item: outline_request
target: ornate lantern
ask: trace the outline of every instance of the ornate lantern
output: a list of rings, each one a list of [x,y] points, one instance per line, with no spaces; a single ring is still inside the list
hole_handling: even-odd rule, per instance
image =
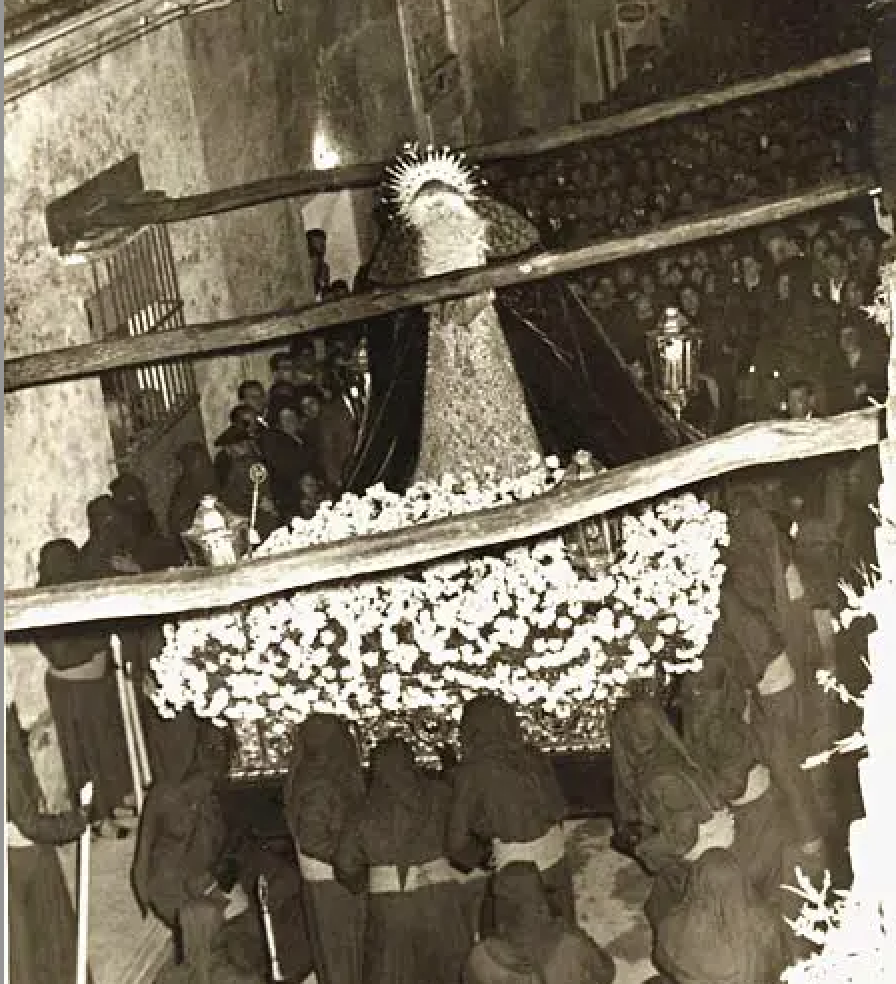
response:
[[[604,515],[596,515],[576,524],[565,533],[564,538],[573,566],[587,577],[593,577],[606,568],[615,557],[619,543],[618,521]],[[564,476],[564,482],[591,479],[607,469],[596,467],[589,451],[579,451],[574,456]]]
[[[201,498],[192,526],[182,536],[191,560],[196,566],[224,566],[234,564],[249,551],[249,520],[233,513],[217,500],[216,496],[208,494]]]
[[[661,328],[647,333],[647,343],[655,394],[671,408],[677,420],[681,419],[683,410],[696,388],[702,337],[700,332],[690,328],[686,319],[677,308],[669,307],[665,311]]]

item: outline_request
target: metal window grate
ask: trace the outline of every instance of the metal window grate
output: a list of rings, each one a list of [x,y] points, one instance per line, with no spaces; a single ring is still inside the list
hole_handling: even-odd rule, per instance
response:
[[[95,289],[86,306],[92,336],[97,340],[129,337],[184,327],[184,313],[169,236],[164,225],[142,227],[91,263]],[[197,388],[191,363],[184,359],[173,359],[137,368],[114,370],[102,374],[101,383],[109,415],[116,455],[120,456],[132,453],[164,430],[197,400]]]

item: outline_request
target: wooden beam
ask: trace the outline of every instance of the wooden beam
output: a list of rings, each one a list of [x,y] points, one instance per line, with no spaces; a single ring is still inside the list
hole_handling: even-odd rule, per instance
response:
[[[870,49],[863,47],[849,52],[820,59],[812,63],[716,89],[654,103],[605,118],[564,127],[546,133],[467,148],[469,162],[482,164],[537,155],[595,139],[611,137],[637,129],[814,81],[870,63]],[[182,221],[263,204],[280,199],[375,186],[382,182],[386,161],[335,169],[306,171],[256,181],[230,188],[179,198],[152,197],[127,203],[110,201],[92,212],[89,221],[92,231]]]
[[[812,210],[834,206],[868,194],[875,182],[866,175],[835,182],[792,196],[763,201],[711,213],[701,218],[673,222],[646,233],[600,241],[580,248],[545,252],[503,263],[414,282],[405,287],[354,295],[341,300],[203,324],[196,324],[170,331],[102,341],[13,358],[4,361],[4,392],[93,374],[106,370],[168,359],[259,345],[337,325],[368,320],[387,313],[493,289],[535,281],[684,244],[793,218]]]
[[[855,450],[875,444],[880,440],[881,410],[873,408],[829,418],[800,422],[774,421],[751,424],[712,439],[604,473],[593,479],[571,483],[535,499],[377,535],[359,537],[222,568],[186,568],[159,574],[131,576],[48,588],[4,591],[5,630],[11,632],[76,622],[169,615],[230,606],[281,592],[367,575],[380,574],[495,545],[507,544],[554,532],[579,521],[750,466]]]

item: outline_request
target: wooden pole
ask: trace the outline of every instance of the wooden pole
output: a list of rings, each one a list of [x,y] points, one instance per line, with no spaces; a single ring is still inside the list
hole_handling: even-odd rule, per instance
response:
[[[117,635],[112,634],[111,639],[111,645],[120,710],[126,743],[126,749],[131,776],[137,814],[142,813],[144,794],[140,764],[134,730],[134,723],[131,717],[125,682],[125,670],[120,639]]]
[[[637,129],[814,81],[870,63],[870,50],[863,47],[764,77],[655,103],[593,121],[567,126],[545,133],[468,148],[466,152],[469,162],[481,164],[533,156],[591,140],[611,137]],[[252,182],[238,186],[180,198],[160,198],[154,193],[139,201],[103,203],[90,213],[89,224],[91,232],[189,220],[204,216],[255,206],[286,198],[376,186],[381,182],[387,161],[335,169],[306,171]]]
[[[78,867],[77,945],[76,954],[76,984],[88,984],[89,946],[89,893],[90,871],[90,854],[92,830],[89,820],[89,813],[93,798],[93,783],[89,782],[80,790],[79,799],[80,805],[88,816],[88,822],[79,840]],[[56,927],[46,926],[47,933],[55,931]]]
[[[811,421],[770,421],[746,425],[717,437],[603,473],[593,478],[565,484],[546,495],[508,505],[380,534],[358,537],[219,568],[190,568],[37,589],[5,590],[4,595],[5,630],[11,632],[89,621],[165,615],[227,607],[281,592],[396,570],[471,551],[553,533],[589,518],[747,467],[855,450],[874,445],[879,440],[880,410],[868,409]]]
[[[46,383],[73,379],[116,368],[270,343],[285,338],[351,322],[362,322],[403,309],[544,279],[701,240],[791,219],[810,211],[835,206],[868,194],[876,184],[867,174],[834,182],[791,196],[761,201],[713,212],[701,218],[673,222],[646,233],[604,240],[578,248],[550,251],[468,271],[462,271],[420,281],[398,288],[359,294],[331,302],[264,313],[120,339],[112,339],[13,358],[4,361],[4,393]]]

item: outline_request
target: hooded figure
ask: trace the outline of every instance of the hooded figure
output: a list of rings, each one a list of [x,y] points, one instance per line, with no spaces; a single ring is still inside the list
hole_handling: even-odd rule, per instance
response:
[[[480,845],[491,851],[492,861],[497,871],[515,860],[535,863],[541,873],[554,913],[575,922],[572,880],[566,857],[563,823],[568,809],[550,762],[543,754],[525,743],[514,709],[497,695],[483,695],[470,701],[464,709],[460,726],[461,762],[454,774],[454,793],[449,830],[449,854],[459,865],[470,857],[471,850]]]
[[[682,708],[683,743],[692,757],[709,775],[734,815],[735,839],[732,848],[747,878],[762,900],[784,915],[794,919],[802,904],[801,899],[781,886],[795,884],[795,868],[797,864],[812,875],[819,874],[817,857],[807,856],[801,849],[798,826],[790,811],[790,806],[763,757],[760,745],[748,717],[746,695],[719,654],[720,641],[714,635],[703,655],[704,669],[683,679]]]
[[[440,781],[428,778],[418,770],[410,746],[394,737],[379,744],[371,756],[371,786],[365,801],[343,834],[334,864],[340,880],[360,893],[366,888],[369,894],[363,977],[365,984],[456,984],[472,944],[473,930],[466,893],[466,877],[446,860],[444,841],[450,803],[450,788]]]
[[[8,889],[6,909],[8,921],[7,952],[10,984],[56,984],[75,980],[77,947],[75,913],[57,853],[53,846],[73,841],[83,833],[87,820],[81,809],[59,814],[48,814],[41,811],[41,793],[15,707],[8,705],[6,711],[6,858]]]
[[[132,549],[133,556],[142,571],[159,571],[167,568],[179,566],[184,559],[181,544],[174,538],[166,535],[160,530],[158,522],[150,505],[146,485],[138,476],[125,472],[112,481],[109,487],[114,502],[127,522],[134,537]]]
[[[653,889],[644,910],[653,926],[680,897],[690,864],[712,847],[729,848],[734,844],[735,826],[731,812],[709,778],[688,753],[659,704],[651,698],[631,698],[620,702],[612,718],[611,733],[616,836],[655,878]]]
[[[97,579],[139,573],[141,569],[133,556],[135,537],[127,518],[111,495],[102,495],[90,501],[86,509],[89,532],[89,537],[81,549],[83,577],[87,579]]]
[[[334,856],[347,821],[360,808],[365,792],[359,754],[349,722],[334,715],[313,714],[299,727],[294,754],[284,792],[284,803],[287,822],[293,837],[302,878],[302,893],[315,973],[320,984],[360,984],[362,978],[366,898],[351,892],[336,880],[333,867]]]
[[[113,814],[131,790],[131,778],[126,753],[126,741],[116,687],[111,674],[109,635],[95,624],[56,627],[39,631],[34,640],[48,663],[45,683],[49,704],[54,720],[72,802],[77,802],[78,791],[89,779],[95,783],[90,819],[101,833],[114,833]],[[47,587],[72,583],[85,578],[82,559],[75,544],[66,538],[47,542],[40,551],[38,587]]]
[[[553,915],[537,867],[532,863],[514,862],[497,872],[492,881],[491,892],[494,901],[496,932],[474,946],[467,963],[464,978],[465,984],[609,984],[616,977],[613,959],[582,930]]]
[[[656,967],[680,984],[776,984],[788,961],[783,923],[773,910],[762,903],[730,852],[710,849],[690,869],[683,899],[660,923],[657,930],[654,957]]]
[[[191,900],[202,897],[213,883],[226,846],[226,828],[214,785],[229,762],[229,752],[218,752],[219,735],[213,726],[206,723],[189,759],[185,755],[179,775],[172,770],[167,778],[152,783],[142,811],[132,874],[133,884],[138,903],[144,912],[153,911],[160,920],[173,929],[177,926],[181,907]]]

